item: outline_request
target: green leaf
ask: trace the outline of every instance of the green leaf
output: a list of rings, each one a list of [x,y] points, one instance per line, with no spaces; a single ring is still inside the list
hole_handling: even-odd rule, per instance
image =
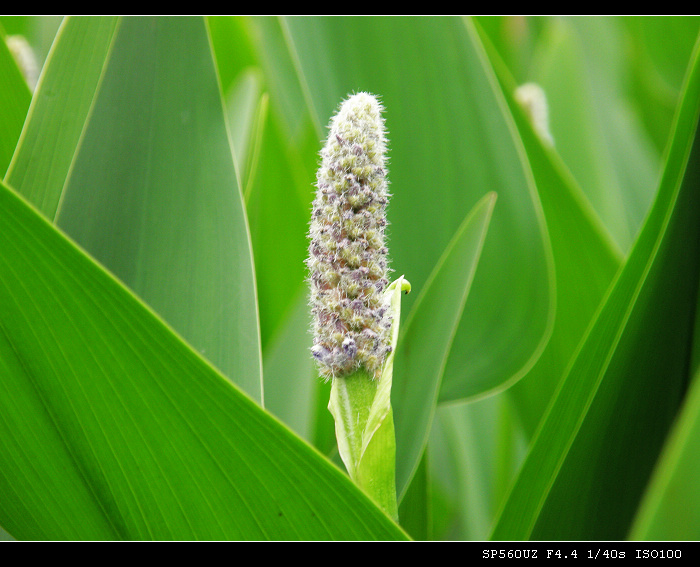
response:
[[[556,281],[556,313],[552,334],[546,347],[532,369],[507,392],[513,397],[526,429],[531,436],[538,424],[573,354],[622,262],[622,254],[553,146],[533,128],[532,119],[515,99],[516,83],[489,42],[485,40],[488,52],[515,122],[529,161],[547,224],[547,232],[552,248]]]
[[[697,541],[700,537],[700,500],[698,490],[698,472],[700,465],[700,373],[696,373],[673,430],[665,446],[643,498],[628,537],[632,540],[684,541]]]
[[[622,26],[612,18],[582,17],[578,18],[546,18],[545,28],[540,35],[537,54],[533,59],[528,77],[543,87],[548,97],[551,132],[558,152],[573,174],[619,247],[627,253],[635,238],[653,199],[658,179],[660,157],[626,93],[626,74],[622,71],[627,63]]]
[[[236,157],[235,164],[240,177],[239,185],[244,188],[242,192],[245,200],[249,199],[250,189],[257,169],[257,162],[259,155],[264,121],[267,113],[267,104],[268,96],[261,92],[262,88],[260,74],[253,69],[248,69],[243,71],[231,89],[225,102],[228,113],[228,123],[231,130],[231,144]]]
[[[64,16],[24,16],[6,15],[0,17],[0,25],[2,25],[8,35],[20,35],[26,38],[30,44],[34,53],[39,69],[43,66],[45,59],[62,21]]]
[[[700,225],[700,168],[700,140],[696,134],[700,107],[700,70],[697,47],[689,71],[656,201],[627,260],[577,352],[541,427],[492,535],[493,539],[573,539],[617,540],[625,537],[666,435],[680,405],[687,382],[699,275],[700,239],[696,228]]]
[[[467,404],[446,404],[438,407],[426,453],[430,458],[432,509],[444,508],[441,519],[435,521],[433,538],[445,540],[486,540],[502,501],[526,453],[527,442],[512,407],[512,402],[507,396],[492,396]]]
[[[277,60],[284,55],[276,46],[272,53],[266,53],[267,43],[261,41],[251,29],[247,18],[233,17],[209,17],[208,21],[224,92],[228,117],[241,116],[242,108],[233,101],[242,99],[241,93],[254,89],[259,97],[245,122],[254,122],[246,148],[236,146],[237,133],[245,124],[230,121],[235,151],[253,158],[245,185],[245,195],[255,262],[263,357],[272,343],[277,343],[277,336],[285,333],[288,315],[296,309],[294,302],[301,289],[306,289],[304,260],[308,252],[307,234],[315,174],[318,164],[319,140],[302,98],[297,101],[286,83],[282,88],[275,87],[283,77],[263,73],[264,61],[269,57]],[[280,97],[292,97],[290,109],[294,116],[293,123],[280,117]],[[263,18],[264,25],[274,28],[277,22],[276,18]],[[278,96],[270,97],[273,89]],[[287,379],[288,386],[294,382]]]
[[[626,53],[625,58],[628,68],[626,72],[630,80],[630,99],[650,137],[661,154],[666,144],[687,66],[700,28],[700,17],[672,16],[651,18],[630,16],[621,18],[626,32]]]
[[[395,409],[397,448],[397,489],[401,498],[419,462],[427,442],[445,366],[480,258],[496,201],[496,195],[492,193],[482,198],[464,220],[420,294],[402,327],[394,363],[394,383],[392,399]]]
[[[249,186],[247,209],[254,253],[261,325],[261,342],[265,351],[284,327],[287,315],[295,309],[294,300],[306,287],[306,271],[304,260],[308,252],[308,241],[306,237],[310,215],[310,207],[317,147],[305,151],[307,144],[289,143],[275,113],[268,112],[262,128],[257,170]]]
[[[700,336],[698,324],[700,320],[700,310],[695,309],[695,330],[693,338],[693,350],[690,368],[691,381],[688,390],[673,427],[667,439],[652,476],[641,501],[631,529],[627,538],[634,540],[697,540],[700,536],[700,506],[697,476],[700,434]]]
[[[311,323],[307,289],[303,289],[297,294],[293,307],[281,329],[271,341],[264,353],[265,399],[265,408],[278,417],[304,439],[312,440],[314,408],[312,404],[314,393],[320,382],[314,360],[310,353],[311,337],[310,333]],[[325,402],[321,411],[328,414]]]
[[[475,114],[463,127],[470,128],[480,120],[485,121],[486,136],[469,153],[470,168],[486,167],[490,189],[499,195],[499,205],[490,223],[489,238],[485,243],[475,279],[449,355],[440,392],[440,402],[483,397],[515,383],[529,370],[541,354],[551,334],[554,319],[555,285],[550,243],[547,239],[546,226],[534,183],[511,117],[508,112],[495,76],[473,23],[467,19],[465,25],[471,45],[472,56],[481,63],[470,80],[480,90],[471,94],[469,106]],[[495,142],[500,149],[493,152]],[[468,184],[474,186],[473,178]]]
[[[205,22],[200,18],[125,18],[67,18],[54,46],[9,179],[51,219],[162,316],[173,328],[232,380],[259,401],[263,397],[257,305],[251,246],[242,198],[238,184]],[[34,146],[36,137],[53,143]],[[61,93],[58,102],[51,92]],[[86,41],[95,48],[84,49]]]
[[[337,469],[237,389],[188,346],[130,292],[97,265],[3,184],[0,188],[0,464],[0,523],[17,539],[276,539],[280,540],[357,539],[402,539],[406,536]]]
[[[56,40],[48,57],[41,82],[33,98],[19,144],[4,180],[28,199],[44,214],[51,219],[55,218],[57,208],[79,144],[86,120],[92,106],[108,53],[117,27],[118,19],[111,17],[76,17],[65,19],[58,31]]]
[[[414,540],[425,540],[432,539],[431,513],[432,507],[430,500],[429,488],[428,459],[424,455],[399,506],[399,515],[401,526]]]

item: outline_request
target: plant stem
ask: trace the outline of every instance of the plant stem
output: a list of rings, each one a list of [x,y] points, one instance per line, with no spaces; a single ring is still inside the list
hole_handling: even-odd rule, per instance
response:
[[[395,472],[396,447],[392,407],[390,399],[394,356],[398,335],[400,316],[400,296],[402,291],[409,293],[411,285],[401,276],[387,288],[386,297],[392,312],[391,351],[385,362],[380,379],[375,379],[362,368],[349,375],[333,379],[328,410],[334,415],[339,452],[350,477],[366,494],[394,520],[398,522],[398,508],[396,495]]]

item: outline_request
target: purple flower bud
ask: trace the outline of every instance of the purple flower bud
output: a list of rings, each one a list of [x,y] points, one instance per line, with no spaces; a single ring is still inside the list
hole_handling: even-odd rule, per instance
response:
[[[316,344],[312,347],[311,351],[314,358],[320,362],[325,361],[330,353],[324,346]]]
[[[346,356],[350,358],[354,358],[357,352],[357,346],[354,339],[350,337],[348,337],[343,340],[342,347],[344,352]]]

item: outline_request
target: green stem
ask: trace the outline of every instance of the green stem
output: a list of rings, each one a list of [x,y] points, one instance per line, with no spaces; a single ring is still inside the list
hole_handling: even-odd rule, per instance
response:
[[[334,414],[339,450],[351,479],[390,516],[396,520],[398,519],[395,482],[395,441],[392,410],[390,404],[380,420],[370,420],[370,409],[375,402],[378,382],[361,370],[349,376],[333,380],[329,409]]]
[[[392,407],[390,398],[394,356],[398,335],[400,316],[400,291],[410,292],[410,284],[401,276],[387,288],[387,298],[390,303],[393,319],[391,334],[392,351],[385,361],[380,379],[375,379],[362,368],[350,375],[333,379],[328,410],[334,415],[339,452],[351,479],[380,507],[392,518],[398,522],[398,510],[395,480],[395,462],[396,448]]]

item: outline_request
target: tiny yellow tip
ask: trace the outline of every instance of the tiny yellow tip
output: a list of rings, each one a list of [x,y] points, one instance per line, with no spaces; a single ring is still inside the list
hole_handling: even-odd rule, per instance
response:
[[[411,289],[411,285],[409,281],[405,279],[403,275],[402,275],[393,282],[392,283],[389,287],[391,288],[395,288],[399,281],[401,282],[401,291],[402,291],[406,294],[410,293]]]

